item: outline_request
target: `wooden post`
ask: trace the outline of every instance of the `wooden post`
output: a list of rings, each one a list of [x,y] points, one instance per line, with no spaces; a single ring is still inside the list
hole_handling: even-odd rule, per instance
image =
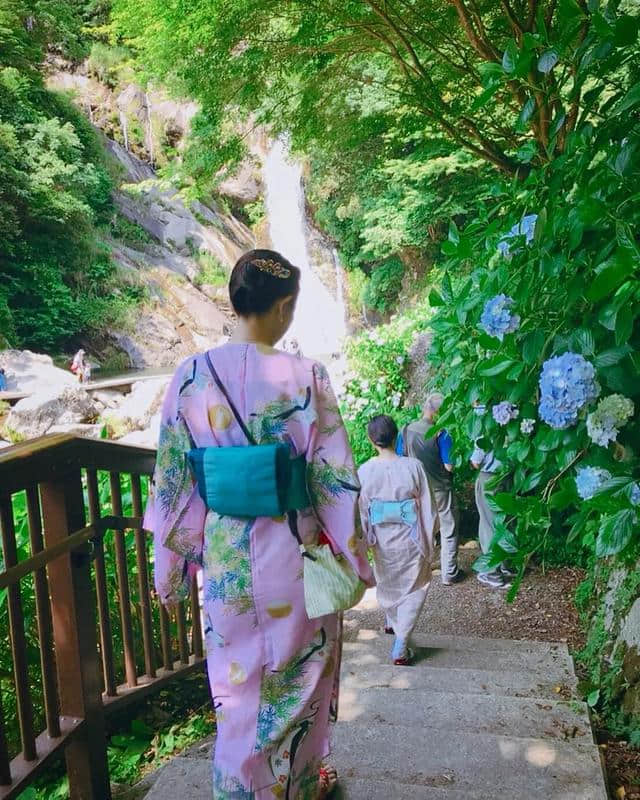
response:
[[[51,562],[48,568],[54,638],[60,701],[60,713],[65,716],[84,720],[83,729],[65,749],[69,786],[70,800],[111,800],[104,717],[101,693],[101,674],[96,635],[96,611],[91,579],[90,560],[88,552],[76,552],[62,556]],[[54,545],[85,525],[84,502],[80,469],[75,468],[64,475],[41,485],[41,502],[46,546]]]

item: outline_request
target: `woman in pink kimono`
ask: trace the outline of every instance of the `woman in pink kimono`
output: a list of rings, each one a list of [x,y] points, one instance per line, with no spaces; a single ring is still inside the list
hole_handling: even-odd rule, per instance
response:
[[[358,485],[349,444],[325,368],[321,364],[272,349],[291,324],[299,286],[300,271],[274,251],[258,250],[245,254],[234,267],[230,282],[230,298],[240,321],[230,343],[188,359],[176,370],[164,403],[156,469],[144,526],[154,532],[156,589],[163,603],[171,604],[187,596],[195,573],[202,567],[208,673],[217,716],[217,738],[214,760],[214,798],[221,800],[314,800],[328,796],[336,782],[335,771],[321,766],[329,751],[329,722],[336,714],[341,645],[341,621],[337,614],[310,621],[305,612],[300,544],[315,543],[323,532],[369,586],[373,583],[363,538],[356,524]],[[306,455],[308,489],[316,511],[293,511],[281,518],[226,518],[206,508],[186,463],[185,453],[193,447],[244,447],[248,442],[207,362],[207,354],[240,417],[258,443],[287,443],[293,457]]]

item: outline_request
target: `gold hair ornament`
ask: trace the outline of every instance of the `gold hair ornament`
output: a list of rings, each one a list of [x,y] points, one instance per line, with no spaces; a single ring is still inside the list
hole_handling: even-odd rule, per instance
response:
[[[259,270],[267,273],[277,278],[286,279],[291,276],[291,270],[274,260],[268,259],[257,259],[250,262]]]

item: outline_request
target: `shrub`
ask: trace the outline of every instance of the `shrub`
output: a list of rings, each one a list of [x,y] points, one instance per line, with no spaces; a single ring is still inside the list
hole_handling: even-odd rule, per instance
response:
[[[390,311],[393,307],[401,290],[404,273],[404,267],[399,258],[391,258],[374,268],[364,290],[363,299],[368,307],[384,313]]]

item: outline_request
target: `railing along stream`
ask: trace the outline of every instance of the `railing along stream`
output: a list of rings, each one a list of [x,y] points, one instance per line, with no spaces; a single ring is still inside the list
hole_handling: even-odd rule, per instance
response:
[[[158,603],[152,588],[150,549],[147,535],[142,529],[143,500],[156,453],[147,449],[54,434],[10,448],[0,453],[0,525],[3,561],[0,567],[0,603],[5,602],[9,630],[0,630],[0,636],[10,644],[11,657],[0,662],[0,800],[15,798],[39,777],[51,759],[64,753],[71,800],[110,800],[106,737],[106,716],[114,710],[202,667],[204,658],[201,618],[196,585],[188,603],[181,604],[171,615]],[[10,728],[5,721],[15,718],[18,724]]]

